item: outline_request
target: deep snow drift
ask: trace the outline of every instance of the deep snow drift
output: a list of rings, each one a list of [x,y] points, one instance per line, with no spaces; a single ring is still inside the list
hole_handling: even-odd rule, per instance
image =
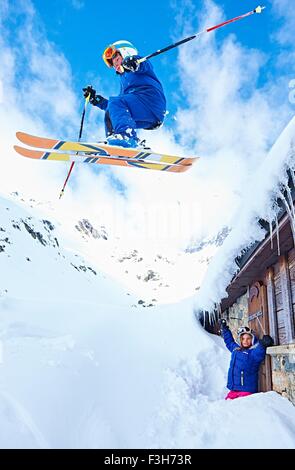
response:
[[[229,363],[229,355],[221,339],[204,331],[196,320],[193,309],[193,296],[174,304],[158,304],[147,309],[137,303],[139,299],[81,254],[85,244],[81,241],[79,254],[70,249],[69,238],[63,238],[54,220],[41,218],[38,211],[13,199],[0,198],[1,219],[0,230],[1,241],[0,330],[1,347],[0,382],[0,447],[51,448],[239,448],[295,448],[295,409],[290,402],[273,392],[248,397],[231,402],[224,401],[227,368]],[[73,228],[73,246],[77,244],[77,230]]]

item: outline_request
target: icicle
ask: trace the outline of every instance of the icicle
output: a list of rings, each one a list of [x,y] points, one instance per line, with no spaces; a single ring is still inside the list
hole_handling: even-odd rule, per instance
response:
[[[271,249],[272,251],[273,249],[273,216],[271,212],[269,211],[268,210],[267,218],[268,219],[266,219],[269,226],[270,241]]]
[[[280,256],[280,246],[279,231],[279,226],[278,222],[277,213],[275,219],[276,224],[276,228],[277,244],[278,252],[278,256]]]
[[[290,173],[292,181],[292,182],[295,189],[295,181],[294,168],[291,168],[290,171]]]
[[[288,199],[289,201],[289,205],[291,209],[293,219],[295,219],[295,215],[294,204],[291,192],[291,190],[288,184],[286,187]]]
[[[210,313],[210,323],[213,324],[221,318],[221,308],[220,303],[217,303],[217,301],[214,305],[213,313],[211,310]]]
[[[273,232],[272,221],[270,217],[268,224],[269,223],[270,238],[271,246],[271,250],[273,250]]]
[[[222,303],[218,303],[217,306],[217,313],[219,318],[221,318],[222,313],[221,304]]]

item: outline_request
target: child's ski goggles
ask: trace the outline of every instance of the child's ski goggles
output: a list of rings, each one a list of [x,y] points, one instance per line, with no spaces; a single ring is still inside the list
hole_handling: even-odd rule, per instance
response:
[[[118,51],[117,50],[113,45],[109,45],[105,50],[103,54],[103,59],[106,64],[109,67],[113,67],[112,60]]]
[[[243,327],[238,328],[237,332],[239,336],[246,333],[248,334],[252,334],[252,330],[248,327],[247,326],[243,326]]]

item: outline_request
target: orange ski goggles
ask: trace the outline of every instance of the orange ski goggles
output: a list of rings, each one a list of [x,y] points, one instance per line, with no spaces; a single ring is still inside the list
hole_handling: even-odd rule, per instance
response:
[[[108,67],[113,67],[112,60],[118,51],[113,45],[109,45],[104,51],[102,56],[104,61]]]

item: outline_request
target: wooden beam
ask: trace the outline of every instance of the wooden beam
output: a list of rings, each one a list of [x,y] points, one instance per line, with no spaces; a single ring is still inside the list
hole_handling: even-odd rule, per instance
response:
[[[266,275],[267,298],[268,307],[269,323],[269,328],[270,334],[274,340],[274,344],[277,345],[279,344],[278,331],[277,317],[276,310],[275,289],[274,282],[274,271],[272,267],[267,270]]]
[[[284,255],[282,255],[279,260],[280,268],[280,279],[282,295],[282,301],[284,314],[284,322],[286,334],[286,339],[287,343],[295,342],[294,329],[293,314],[293,310],[291,294],[291,287],[289,274],[288,261],[287,257]]]

